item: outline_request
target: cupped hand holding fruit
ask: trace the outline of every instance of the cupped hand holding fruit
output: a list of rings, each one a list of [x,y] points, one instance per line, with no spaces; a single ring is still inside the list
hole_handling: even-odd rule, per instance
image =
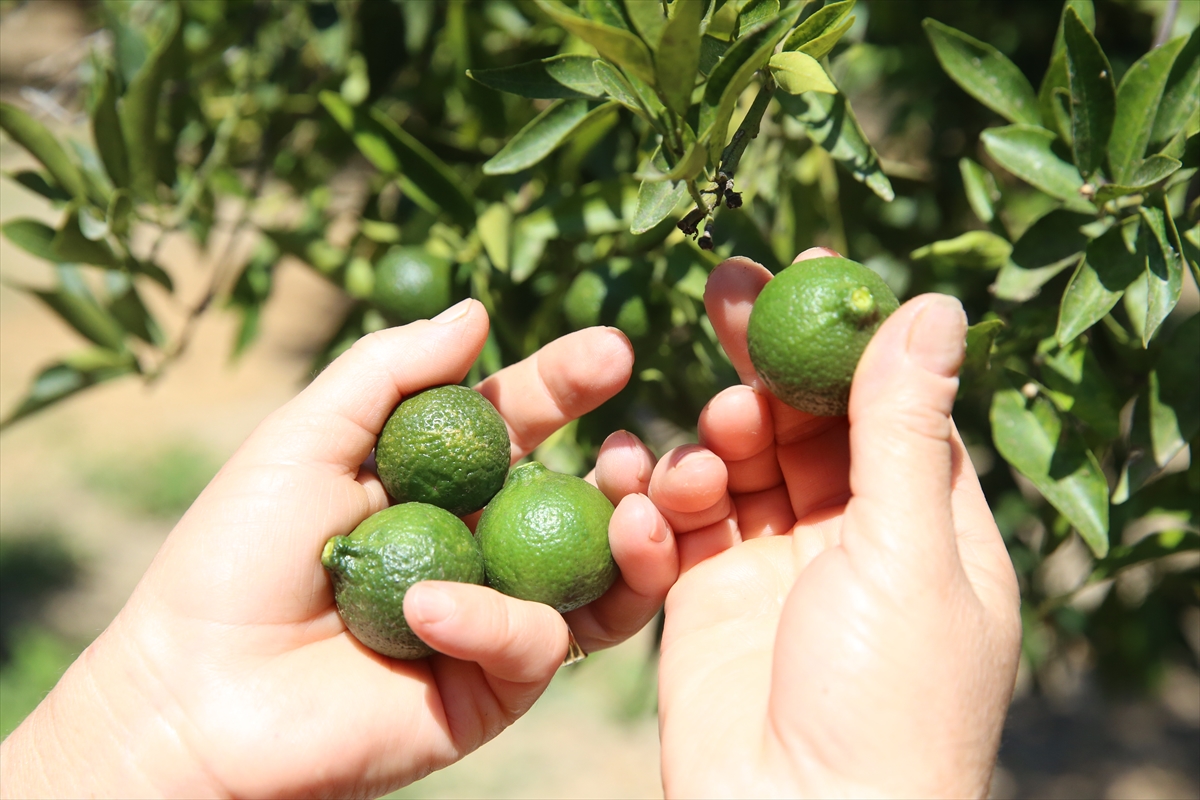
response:
[[[487,339],[488,317],[479,302],[465,301],[434,319],[370,335],[337,360],[300,395],[266,419],[225,466],[179,523],[121,613],[70,669],[47,699],[4,744],[5,793],[35,795],[331,796],[378,795],[459,759],[519,717],[542,692],[569,649],[567,623],[553,608],[466,583],[424,582],[408,593],[403,609],[421,638],[441,652],[428,658],[401,662],[374,653],[350,635],[335,607],[331,579],[319,560],[325,544],[389,505],[378,475],[361,467],[399,400],[427,387],[461,381]],[[603,451],[596,481],[616,507],[608,532],[621,575],[603,597],[566,615],[579,642],[588,652],[625,639],[652,618],[679,570],[674,543],[666,524],[645,495],[650,456],[630,437],[617,437]],[[629,379],[633,352],[616,330],[593,328],[560,339],[524,361],[492,376],[479,387],[507,423],[514,460],[528,453],[553,431],[614,395]]]
[[[719,339],[745,383],[714,396],[700,417],[700,445],[682,447],[663,458],[652,475],[650,497],[673,524],[682,574],[668,595],[660,672],[660,703],[664,783],[668,796],[984,796],[1015,674],[1020,630],[1015,575],[951,416],[964,344],[966,320],[956,300],[936,295],[917,296],[885,320],[857,365],[847,416],[818,417],[791,408],[774,397],[758,378],[746,344],[750,308],[772,275],[748,259],[734,258],[717,267],[708,282],[704,303]],[[831,255],[815,248],[797,260]]]

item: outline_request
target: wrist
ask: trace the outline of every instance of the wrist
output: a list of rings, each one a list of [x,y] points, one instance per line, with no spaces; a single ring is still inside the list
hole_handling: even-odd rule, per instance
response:
[[[3,797],[62,797],[203,796],[220,794],[188,749],[167,709],[151,699],[156,680],[142,665],[132,642],[122,635],[120,616],[71,666],[50,693],[2,745]]]

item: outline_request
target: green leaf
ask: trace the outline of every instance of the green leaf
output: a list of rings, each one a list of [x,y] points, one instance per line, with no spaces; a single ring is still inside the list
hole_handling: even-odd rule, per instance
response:
[[[1185,128],[1188,119],[1200,104],[1200,28],[1195,28],[1176,58],[1166,82],[1161,102],[1158,106],[1150,138],[1150,142],[1165,142]]]
[[[1132,184],[1131,176],[1135,166],[1141,162],[1149,143],[1155,117],[1172,66],[1186,41],[1180,37],[1146,54],[1132,65],[1122,79],[1116,94],[1115,118],[1107,150],[1112,181],[1119,184]]]
[[[1041,114],[1045,127],[1052,130],[1069,145],[1071,135],[1068,112],[1064,115],[1056,96],[1056,91],[1060,89],[1065,92],[1069,104],[1069,82],[1067,72],[1064,38],[1065,15],[1073,8],[1089,30],[1094,29],[1095,14],[1092,0],[1067,0],[1062,7],[1049,67],[1039,88],[1038,97]]]
[[[739,36],[753,28],[777,16],[780,10],[780,0],[742,0],[740,13],[739,13],[735,29],[735,36]]]
[[[1125,289],[1142,271],[1142,263],[1135,252],[1130,252],[1119,227],[1114,227],[1087,245],[1085,257],[1080,264],[1063,294],[1055,336],[1060,345],[1067,344],[1106,316],[1122,296]]]
[[[1084,180],[1074,166],[1060,159],[1050,150],[1055,138],[1053,133],[1040,127],[1021,125],[1012,125],[1003,127],[987,129],[981,133],[981,138],[987,151],[1005,170],[1049,195],[1065,201],[1073,207],[1082,210],[1090,210],[1090,205],[1078,194]]]
[[[791,94],[801,94],[808,91],[812,91],[836,94],[838,90],[816,59],[802,52],[783,52],[772,55],[768,63],[773,77],[780,88]]]
[[[628,79],[613,66],[602,60],[595,60],[594,70],[597,80],[604,88],[608,96],[627,108],[658,127],[662,124],[653,111],[644,102]]]
[[[970,231],[952,239],[935,242],[915,250],[909,256],[914,261],[926,261],[975,269],[999,269],[1007,263],[1014,247],[1006,239],[987,231]]]
[[[78,273],[77,268],[69,265],[58,265],[59,285],[53,291],[24,286],[18,287],[35,295],[80,334],[99,345],[112,350],[121,351],[125,349],[124,340],[125,332],[118,321],[98,303]]]
[[[1196,284],[1200,284],[1200,224],[1185,232],[1180,239],[1182,253],[1189,266]]]
[[[1110,441],[1116,439],[1120,433],[1119,410],[1123,404],[1105,375],[1094,353],[1085,339],[1077,339],[1053,352],[1045,353],[1041,376],[1048,390],[1054,393],[1057,405],[1092,428],[1103,440]]]
[[[1036,125],[1040,123],[1037,98],[1032,86],[1022,72],[1006,57],[995,48],[936,20],[927,17],[922,24],[940,64],[948,75],[965,91],[984,105],[1014,123]]]
[[[64,202],[71,199],[71,195],[67,193],[55,184],[49,173],[36,170],[21,170],[16,172],[4,173],[12,180],[31,191],[54,203]]]
[[[1052,58],[1064,53],[1065,47],[1065,35],[1066,15],[1073,10],[1089,31],[1095,30],[1095,13],[1093,0],[1067,0],[1063,4],[1060,14],[1060,23],[1056,31],[1056,35],[1052,50]]]
[[[553,103],[515,135],[505,146],[483,165],[483,172],[488,175],[511,174],[527,168],[539,162],[562,144],[588,119],[608,112],[616,107],[614,102],[596,104],[583,100],[561,100]]]
[[[1006,300],[1023,302],[1037,295],[1043,285],[1078,260],[1088,241],[1081,227],[1092,221],[1093,217],[1060,209],[1051,212],[1034,223],[1015,244],[1009,261],[1001,269],[992,290],[996,297]]]
[[[1068,78],[1071,96],[1072,137],[1076,164],[1080,173],[1089,177],[1102,167],[1108,143],[1112,132],[1115,113],[1115,86],[1110,65],[1098,42],[1074,9],[1067,9],[1063,19],[1063,26]]]
[[[1155,463],[1162,468],[1200,432],[1200,394],[1195,388],[1196,365],[1200,363],[1200,315],[1194,314],[1173,331],[1150,374],[1148,391],[1151,439]]]
[[[689,195],[686,181],[643,181],[639,188],[636,207],[630,233],[639,234],[647,232],[669,217],[675,209]]]
[[[584,17],[574,12],[557,0],[535,0],[536,5],[562,27],[594,47],[602,57],[617,64],[643,80],[651,82],[655,79],[653,61],[650,52],[640,38],[627,30]]]
[[[548,242],[558,238],[573,239],[628,230],[636,209],[637,189],[632,183],[625,181],[591,182],[574,194],[523,216],[514,225],[509,275],[514,283],[522,283],[534,273]]]
[[[1141,332],[1143,347],[1148,346],[1150,340],[1179,300],[1182,289],[1182,265],[1169,239],[1163,210],[1155,207],[1141,207],[1139,211],[1142,222],[1138,236],[1139,257],[1143,259],[1147,289],[1145,319]]]
[[[51,262],[59,262],[59,258],[53,250],[51,245],[57,232],[52,228],[37,220],[23,218],[11,220],[3,224],[0,228],[5,236],[15,245],[35,256]]]
[[[79,262],[107,268],[114,268],[121,266],[121,261],[104,241],[95,241],[85,236],[80,227],[80,211],[71,211],[51,243],[51,249],[57,262]]]
[[[792,26],[802,9],[798,6],[787,11],[774,21],[747,33],[735,41],[709,76],[700,110],[699,125],[700,138],[707,140],[711,160],[717,162],[727,142],[729,123],[741,93],[750,84],[756,72],[766,64],[774,48]]]
[[[560,55],[503,68],[467,70],[467,75],[476,81],[493,89],[525,97],[540,99],[594,99],[604,95],[604,87],[597,79],[593,66],[597,59],[590,56],[578,55]]]
[[[958,163],[968,201],[973,211],[980,220],[985,223],[991,222],[995,216],[995,205],[1001,198],[995,179],[991,172],[973,160],[963,157]]]
[[[965,380],[970,380],[989,370],[991,366],[991,357],[995,340],[1005,325],[1003,321],[998,319],[990,319],[967,327],[966,349],[962,367],[962,372]]]
[[[105,169],[114,186],[118,188],[128,188],[130,179],[128,155],[117,108],[118,89],[116,74],[110,69],[106,69],[103,75],[91,122],[94,141]]]
[[[473,228],[475,221],[474,203],[456,174],[433,153],[378,109],[352,108],[336,92],[324,91],[319,96],[321,102],[339,125],[349,133],[359,150],[382,172],[391,174],[401,173],[408,186],[417,190],[431,201],[427,206],[446,215],[463,229]]]
[[[1028,406],[1020,390],[1009,388],[997,391],[993,397],[990,414],[994,442],[999,453],[1014,467],[1029,479],[1054,507],[1068,519],[1097,557],[1102,557],[1108,552],[1108,486],[1099,463],[1077,432],[1068,425],[1053,404],[1043,396],[1036,397]]]
[[[479,216],[476,229],[489,259],[494,267],[501,272],[507,272],[509,268],[510,243],[513,220],[512,212],[506,204],[499,202],[492,204]]]
[[[845,96],[811,92],[803,95],[777,95],[782,109],[803,124],[809,136],[849,172],[854,179],[864,184],[883,200],[889,202],[895,197],[889,180],[880,166],[878,155],[865,136]]]
[[[40,372],[24,398],[0,423],[0,431],[15,422],[95,384],[135,372],[136,363],[130,353],[99,349],[94,349],[75,354],[63,361],[51,365]]]
[[[1127,184],[1105,184],[1097,188],[1094,196],[1097,203],[1103,203],[1118,197],[1142,192],[1178,171],[1182,165],[1180,161],[1165,155],[1153,155],[1128,167]]]
[[[158,118],[162,107],[161,94],[173,48],[182,45],[181,13],[177,5],[169,5],[166,12],[167,22],[162,36],[130,82],[121,102],[120,118],[124,141],[130,145],[128,149],[129,186],[138,198],[153,200],[158,182],[156,162],[158,155],[156,146]]]
[[[658,88],[665,104],[681,116],[686,114],[690,105],[700,58],[700,40],[699,27],[704,8],[701,2],[675,4],[673,15],[662,30],[656,56],[656,72]],[[635,1],[628,8],[658,5],[639,3]]]
[[[1158,560],[1176,554],[1200,549],[1200,534],[1174,529],[1145,537],[1133,545],[1120,545],[1112,548],[1105,558],[1094,565],[1088,581],[1094,583],[1105,580],[1130,567]]]
[[[163,343],[162,331],[146,307],[129,275],[121,271],[112,270],[105,274],[105,288],[109,298],[106,307],[108,311],[121,325],[126,331],[148,343],[158,345]]]
[[[698,68],[703,75],[708,76],[729,47],[729,43],[704,34],[701,39]]]
[[[624,7],[627,15],[635,30],[653,51],[657,50],[660,46],[660,42],[664,37],[664,29],[669,23],[663,12],[663,4],[659,2],[640,2],[636,0],[625,0]],[[699,22],[703,14],[703,3],[685,4],[699,6],[696,16],[695,26],[698,34]],[[681,10],[677,7],[672,10],[677,14]]]
[[[87,197],[87,186],[77,164],[73,161],[48,129],[23,111],[7,103],[0,102],[0,128],[44,165],[57,184],[76,198],[83,199]]]
[[[856,0],[842,0],[824,6],[816,11],[795,29],[786,39],[783,46],[783,51],[792,51],[807,48],[803,52],[815,58],[819,58],[828,53],[836,42],[852,24],[852,20],[845,19],[854,6]]]

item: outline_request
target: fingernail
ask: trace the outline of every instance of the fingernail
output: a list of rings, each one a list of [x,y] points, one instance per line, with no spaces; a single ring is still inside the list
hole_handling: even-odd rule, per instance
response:
[[[947,377],[956,376],[965,352],[966,318],[960,300],[946,295],[933,295],[913,322],[908,336],[907,351],[915,362],[930,372]]]
[[[431,624],[442,621],[450,616],[455,610],[454,600],[442,590],[428,586],[418,588],[415,595],[410,599],[408,604],[417,620],[422,623]]]
[[[659,543],[665,541],[667,534],[667,523],[661,516],[651,500],[646,495],[640,494],[636,495],[643,507],[643,513],[646,513],[650,519],[650,526],[649,538],[652,542]]]
[[[432,318],[433,322],[444,324],[457,320],[466,315],[470,307],[471,300],[468,298],[448,308],[436,316]]]

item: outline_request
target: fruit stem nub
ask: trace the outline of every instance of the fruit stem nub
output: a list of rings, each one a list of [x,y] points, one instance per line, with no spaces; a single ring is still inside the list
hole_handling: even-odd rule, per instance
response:
[[[861,325],[871,322],[876,317],[878,310],[875,300],[868,288],[861,286],[852,291],[847,302],[848,309],[855,320]]]

